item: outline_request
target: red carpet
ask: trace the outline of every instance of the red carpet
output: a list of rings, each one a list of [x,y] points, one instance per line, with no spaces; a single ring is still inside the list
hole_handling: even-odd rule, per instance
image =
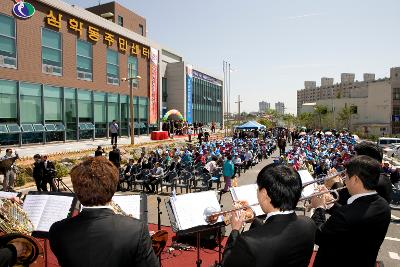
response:
[[[171,267],[196,266],[197,255],[197,251],[195,248],[191,251],[179,250],[175,250],[170,253],[167,252],[167,248],[171,246],[173,237],[175,237],[175,233],[173,233],[171,227],[166,227],[162,226],[162,229],[168,231],[168,240],[167,245],[163,252],[161,256],[162,262],[162,267]],[[218,259],[218,252],[216,247],[215,250],[202,248],[200,251],[200,257],[202,261],[202,267],[208,267],[213,265]],[[47,260],[47,267],[59,267],[57,260],[51,250],[48,242],[46,239],[46,244],[47,252],[46,256]],[[44,257],[40,257],[35,264],[29,265],[35,267],[41,267],[45,266],[45,261]],[[149,231],[157,231],[157,225],[149,224]],[[313,253],[309,267],[311,267],[316,253]],[[226,242],[227,238],[225,237],[222,241],[222,245],[224,246]],[[40,239],[43,248],[45,247],[44,240]]]

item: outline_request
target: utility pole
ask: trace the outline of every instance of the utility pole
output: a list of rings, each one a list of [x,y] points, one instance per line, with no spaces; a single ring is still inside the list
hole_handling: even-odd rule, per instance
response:
[[[238,95],[238,99],[237,102],[234,102],[238,104],[238,111],[239,121],[241,117],[241,115],[240,106],[243,101],[240,100],[240,95]]]

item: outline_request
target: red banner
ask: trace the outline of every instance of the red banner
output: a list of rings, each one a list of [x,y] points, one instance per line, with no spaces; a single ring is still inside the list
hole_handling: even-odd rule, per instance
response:
[[[157,122],[159,106],[158,105],[158,50],[154,48],[151,48],[150,57],[150,83],[149,104],[150,111],[149,114],[149,124],[156,124]]]

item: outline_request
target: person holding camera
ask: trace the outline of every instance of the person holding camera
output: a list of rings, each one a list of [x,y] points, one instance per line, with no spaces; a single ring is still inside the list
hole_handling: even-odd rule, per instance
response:
[[[47,184],[50,184],[50,187],[51,191],[57,191],[57,188],[54,180],[56,176],[56,171],[54,163],[48,159],[47,155],[43,155],[41,164],[43,176],[42,185],[42,190],[46,192],[48,191],[47,186]]]
[[[41,163],[41,157],[39,154],[35,154],[33,158],[34,159],[33,170],[33,175],[32,175],[35,181],[37,189],[38,192],[42,191],[43,187],[43,171]]]

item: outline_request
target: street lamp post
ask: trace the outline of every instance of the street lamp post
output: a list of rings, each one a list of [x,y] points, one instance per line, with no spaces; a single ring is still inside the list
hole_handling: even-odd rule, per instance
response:
[[[121,78],[122,81],[126,81],[129,80],[130,96],[130,129],[131,145],[134,145],[134,111],[133,96],[133,92],[132,81],[135,80],[139,81],[141,78],[141,76],[137,76],[135,77],[125,78]],[[137,84],[137,88],[139,87]]]

